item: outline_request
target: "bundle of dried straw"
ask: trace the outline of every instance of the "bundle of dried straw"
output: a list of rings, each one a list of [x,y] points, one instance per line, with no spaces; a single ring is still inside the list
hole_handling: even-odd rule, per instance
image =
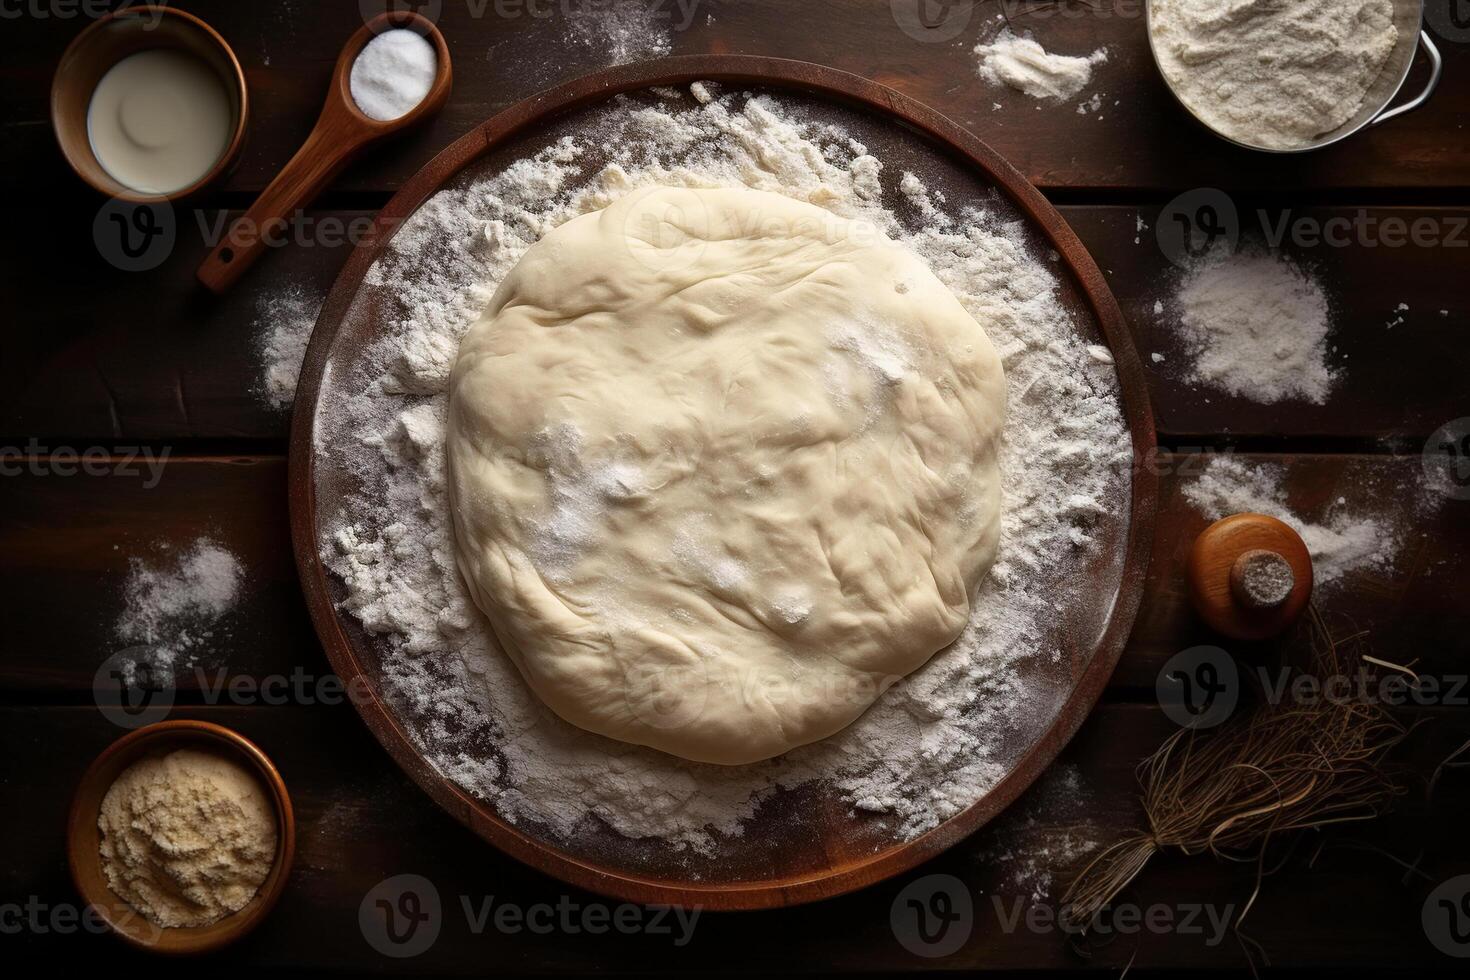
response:
[[[1408,732],[1375,700],[1349,698],[1322,698],[1309,705],[1258,704],[1251,713],[1205,733],[1181,728],[1139,767],[1143,803],[1150,829],[1118,842],[1100,853],[1075,879],[1062,899],[1066,920],[1083,930],[1139,873],[1155,853],[1171,847],[1190,855],[1209,853],[1220,859],[1258,863],[1258,875],[1264,875],[1264,854],[1273,837],[1298,830],[1374,818],[1402,792],[1386,765],[1386,757]],[[1321,679],[1350,676],[1364,662],[1361,654],[1334,640],[1315,605],[1310,609],[1311,659],[1304,669]],[[1254,893],[1235,921],[1237,931],[1254,901]]]

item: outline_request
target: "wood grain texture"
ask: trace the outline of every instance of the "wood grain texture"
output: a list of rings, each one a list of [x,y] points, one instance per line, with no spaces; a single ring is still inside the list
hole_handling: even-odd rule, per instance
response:
[[[659,936],[473,933],[458,906],[459,895],[519,903],[594,902],[482,845],[407,781],[347,707],[182,708],[243,729],[276,757],[298,797],[302,853],[282,906],[259,933],[210,969],[309,966],[372,972],[619,972],[1051,969],[1132,969],[1243,966],[1233,937],[1211,948],[1197,935],[1123,937],[1084,961],[1055,933],[1005,932],[988,904],[962,952],[928,961],[903,951],[887,924],[899,887],[928,873],[956,874],[981,901],[1025,893],[1013,877],[1030,844],[1068,833],[1114,835],[1137,819],[1131,767],[1172,729],[1151,704],[1159,668],[1178,650],[1214,639],[1190,613],[1177,571],[1206,518],[1183,495],[1215,451],[1235,444],[1283,452],[1239,458],[1279,468],[1294,511],[1322,523],[1336,510],[1381,518],[1400,543],[1392,567],[1348,573],[1318,596],[1338,630],[1371,629],[1375,653],[1441,678],[1465,675],[1470,614],[1464,601],[1470,505],[1424,494],[1416,454],[1430,430],[1470,411],[1463,248],[1287,244],[1321,278],[1335,307],[1334,367],[1345,368],[1327,405],[1260,405],[1192,387],[1168,300],[1179,275],[1153,240],[1162,206],[1182,190],[1217,185],[1232,194],[1248,237],[1261,238],[1291,205],[1293,218],[1393,217],[1461,220],[1470,178],[1470,45],[1445,42],[1446,81],[1428,107],[1321,154],[1286,160],[1236,152],[1190,125],[1153,72],[1131,0],[1099,0],[1098,11],[1045,3],[1008,3],[1003,11],[1053,50],[1078,55],[1106,43],[1111,57],[1097,75],[1100,109],[1087,115],[981,85],[970,48],[993,29],[1000,4],[980,3],[954,40],[924,44],[897,31],[885,0],[701,0],[686,30],[670,30],[671,52],[740,52],[806,59],[875,77],[974,130],[1058,201],[1123,307],[1144,360],[1163,444],[1209,451],[1155,456],[1164,485],[1153,561],[1140,617],[1106,699],[1062,758],[1090,794],[1092,821],[1024,797],[1007,819],[895,882],[813,907],[703,919],[689,947]],[[287,549],[283,452],[287,418],[258,398],[256,304],[292,285],[324,296],[347,254],[314,233],[267,256],[229,303],[215,303],[189,280],[206,249],[195,210],[245,207],[309,133],[342,41],[362,24],[356,4],[183,1],[228,38],[248,71],[254,122],[239,167],[223,190],[180,211],[180,245],[155,273],[126,275],[106,265],[90,242],[99,200],[67,171],[45,120],[53,66],[84,21],[76,16],[5,17],[0,40],[0,184],[14,190],[0,301],[8,316],[0,360],[0,451],[38,436],[41,450],[148,443],[173,450],[162,482],[146,491],[137,477],[0,477],[0,581],[13,611],[0,644],[0,840],[0,902],[74,902],[63,861],[65,806],[77,774],[117,733],[91,706],[92,672],[115,644],[127,564],[212,533],[247,565],[245,596],[209,652],[226,677],[321,676],[329,669],[307,621]],[[1422,818],[1411,797],[1398,817],[1328,836],[1339,844],[1307,870],[1303,852],[1267,884],[1247,928],[1281,966],[1424,970],[1454,965],[1425,944],[1418,914],[1431,882],[1470,871],[1460,823]],[[609,46],[549,5],[551,17],[501,16],[473,0],[446,0],[442,23],[457,67],[455,103],[429,126],[359,160],[334,183],[335,199],[302,219],[368,215],[442,147],[510,103],[612,61]],[[371,884],[400,871],[435,880],[453,916],[436,946],[421,959],[390,961],[369,950],[355,920]],[[1136,901],[1243,901],[1251,889],[1249,869],[1164,858],[1131,890]],[[5,945],[56,962],[143,966],[144,960],[104,937],[26,930]],[[1421,774],[1470,734],[1458,708],[1411,748]],[[1439,804],[1460,815],[1468,804],[1462,776],[1446,781]],[[1229,645],[1239,657],[1269,656],[1269,648]],[[1306,450],[1359,450],[1380,455],[1303,455]],[[185,704],[206,698],[186,675]],[[1407,875],[1387,854],[1418,864]]]
[[[51,207],[21,211],[27,241],[0,280],[0,304],[12,310],[5,360],[10,383],[0,388],[0,448],[35,437],[44,443],[124,443],[211,439],[259,441],[263,450],[283,447],[289,412],[271,408],[260,394],[266,303],[295,289],[313,314],[373,215],[362,210],[312,210],[295,217],[289,231],[227,300],[216,299],[192,281],[192,272],[234,213],[180,208],[175,250],[156,271],[128,274],[109,265],[91,243],[95,202],[72,199]],[[1288,249],[1320,280],[1334,310],[1330,362],[1340,375],[1324,405],[1292,401],[1266,405],[1193,384],[1173,297],[1183,273],[1168,261],[1155,238],[1159,204],[1135,207],[1069,205],[1059,209],[1098,264],[1124,312],[1143,362],[1162,440],[1170,447],[1214,446],[1224,439],[1290,449],[1341,448],[1417,452],[1430,433],[1451,419],[1470,415],[1470,345],[1463,342],[1470,317],[1461,270],[1470,255],[1470,208],[1363,208],[1371,225],[1428,218],[1466,245]],[[1357,207],[1295,209],[1288,217],[1306,228],[1359,218]],[[1261,238],[1257,201],[1239,199],[1253,238]],[[1281,211],[1268,209],[1267,227],[1279,224]]]
[[[526,909],[539,905],[614,909],[618,905],[536,874],[480,842],[413,787],[346,708],[180,708],[175,716],[206,719],[237,729],[271,755],[292,791],[297,827],[296,869],[275,913],[216,966],[236,969],[297,967],[410,975],[516,973],[720,972],[737,963],[749,971],[815,973],[857,971],[1123,968],[1137,953],[1134,968],[1243,968],[1245,958],[1233,937],[1171,931],[1120,936],[1084,960],[1054,928],[1007,927],[1018,911],[1051,909],[1078,861],[1057,858],[1081,842],[1104,844],[1140,820],[1133,764],[1175,729],[1158,709],[1142,706],[1107,706],[1096,712],[1048,778],[1004,820],[900,879],[821,904],[769,913],[701,914],[684,946],[674,934],[501,931],[492,920],[477,934],[474,920],[487,900]],[[1470,781],[1462,774],[1445,779],[1430,808],[1421,781],[1411,778],[1397,813],[1373,824],[1304,837],[1282,870],[1268,880],[1246,926],[1279,967],[1350,963],[1359,968],[1433,968],[1445,962],[1419,930],[1419,910],[1433,884],[1470,870],[1456,815],[1470,805]],[[30,804],[0,809],[0,827],[10,856],[0,866],[0,894],[34,897],[46,907],[75,900],[65,873],[65,810],[70,788],[92,758],[122,733],[90,708],[0,708],[0,742],[11,748],[0,771],[7,790]],[[433,947],[414,959],[390,960],[371,949],[358,926],[358,909],[374,884],[397,874],[419,874],[434,884],[443,909],[443,926]],[[895,938],[890,919],[901,888],[928,875],[953,875],[974,898],[974,927],[963,950],[929,961],[906,951]],[[1218,916],[1239,910],[1253,889],[1251,868],[1169,856],[1156,859],[1124,897],[1142,908],[1164,904],[1178,917],[1186,904],[1212,903]],[[6,940],[22,956],[104,957],[116,964],[144,962],[107,936],[26,932]],[[1464,715],[1424,712],[1426,722],[1401,758],[1417,773],[1427,772],[1470,732]],[[1419,868],[1408,876],[1385,856],[1352,847],[1374,846]],[[199,968],[149,962],[149,972]],[[1314,850],[1324,841],[1332,845],[1309,867]]]
[[[0,478],[0,588],[25,615],[12,621],[0,643],[0,693],[28,692],[88,703],[94,675],[104,658],[124,647],[114,626],[124,610],[122,586],[132,560],[161,564],[204,534],[239,556],[245,569],[241,602],[224,620],[202,662],[204,674],[184,673],[180,679],[188,700],[199,701],[224,677],[321,677],[329,669],[307,619],[291,558],[286,513],[284,459],[271,457],[242,459],[170,458],[155,486],[139,476],[63,477],[29,474]],[[1419,457],[1316,455],[1234,454],[1243,464],[1264,467],[1282,481],[1290,508],[1305,520],[1326,524],[1335,512],[1381,520],[1399,548],[1389,567],[1360,569],[1318,589],[1318,604],[1342,633],[1369,629],[1378,655],[1433,676],[1461,676],[1470,662],[1470,607],[1464,602],[1462,582],[1470,569],[1470,503],[1429,496],[1422,486]],[[1162,454],[1153,461],[1161,480],[1158,528],[1138,622],[1110,685],[1110,697],[1152,699],[1156,676],[1170,656],[1195,644],[1221,641],[1202,626],[1190,608],[1182,572],[1192,543],[1213,518],[1197,511],[1184,492],[1205,470],[1214,454]],[[1245,656],[1257,648],[1224,644]]]
[[[213,636],[198,648],[198,670],[180,670],[177,682],[189,692],[218,685],[222,667],[231,675],[288,677],[299,668],[319,677],[327,668],[305,613],[290,553],[286,516],[284,460],[278,459],[171,459],[161,473],[117,456],[104,476],[32,474],[0,478],[0,587],[13,589],[14,608],[28,610],[4,635],[0,691],[62,694],[89,699],[95,674],[107,658],[140,642],[119,634],[117,623],[126,610],[123,589],[133,563],[167,568],[200,537],[208,537],[238,557],[244,568],[239,604],[213,627]]]
[[[1425,108],[1317,154],[1287,159],[1236,150],[1195,125],[1170,97],[1149,56],[1140,0],[1099,0],[1093,4],[1009,3],[1004,8],[1014,27],[1034,33],[1050,51],[1082,55],[1106,45],[1109,61],[1097,70],[1090,90],[1104,98],[1100,112],[1079,117],[1074,104],[1042,105],[1017,92],[985,86],[977,76],[973,47],[997,31],[1000,4],[960,2],[930,6],[933,24],[952,14],[958,35],[939,28],[911,37],[898,26],[891,3],[880,0],[708,0],[680,5],[669,0],[650,18],[648,35],[666,34],[670,53],[746,53],[806,60],[864,75],[926,103],[984,138],[1042,188],[1177,189],[1200,186],[1243,188],[1391,187],[1444,188],[1464,186],[1470,173],[1470,146],[1457,135],[1470,114],[1470,46],[1445,43],[1446,73],[1439,91]],[[595,20],[600,5],[529,4],[447,0],[439,22],[457,65],[475,67],[464,72],[450,110],[392,152],[369,155],[345,175],[343,186],[358,189],[395,188],[444,145],[498,111],[551,85],[613,64],[618,50]],[[256,112],[249,143],[227,190],[259,192],[312,128],[340,45],[362,24],[356,3],[277,4],[190,0],[182,5],[222,32],[245,66]],[[59,193],[74,189],[44,122],[49,70],[78,26],[77,19],[52,18],[11,24],[0,35],[0,58],[14,82],[0,98],[0,187]],[[1427,75],[1422,62],[1412,72],[1405,91],[1418,91]]]

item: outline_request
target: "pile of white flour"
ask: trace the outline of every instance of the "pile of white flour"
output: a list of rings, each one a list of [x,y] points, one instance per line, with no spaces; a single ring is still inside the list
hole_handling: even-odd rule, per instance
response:
[[[768,96],[721,94],[698,82],[680,102],[619,98],[544,151],[435,195],[400,231],[367,279],[384,337],[326,383],[315,422],[320,480],[356,491],[323,493],[321,555],[345,586],[344,608],[381,641],[385,687],[421,751],[440,770],[513,821],[530,821],[561,837],[600,832],[598,822],[622,835],[712,851],[719,835],[733,835],[777,789],[821,781],[896,837],[919,835],[976,801],[1011,767],[1013,756],[1065,698],[1067,683],[1034,680],[1047,670],[1062,674],[1065,611],[1092,601],[1100,582],[1081,570],[1115,554],[1118,516],[1126,520],[1133,454],[1120,410],[1115,370],[1092,357],[1058,298],[1059,282],[1023,241],[1024,224],[995,197],[983,210],[951,209],[914,174],[893,174],[849,134]],[[543,706],[497,647],[457,572],[444,478],[444,426],[448,378],[461,338],[524,251],[552,227],[653,184],[754,187],[820,205],[843,217],[870,220],[920,255],[988,331],[1008,372],[1009,416],[1001,461],[1005,502],[999,555],[962,639],[892,689],[848,730],[775,759],[742,768],[700,765],[575,729]]]
[[[1234,254],[1222,247],[1188,266],[1172,301],[1185,343],[1193,359],[1189,380],[1265,404],[1294,399],[1320,404],[1326,400],[1335,379],[1327,363],[1331,313],[1325,292],[1316,279],[1283,255],[1251,247]]]
[[[1015,35],[1007,28],[1003,28],[990,42],[978,45],[974,50],[979,59],[979,75],[989,84],[1007,86],[1037,98],[1065,101],[1074,97],[1090,84],[1094,67],[1107,61],[1107,48],[1099,48],[1086,56],[1068,56],[1049,53],[1034,39]]]
[[[1398,37],[1391,0],[1155,0],[1151,10],[1152,39],[1162,70],[1183,102],[1214,129],[1239,141],[1255,146],[1284,149],[1306,145],[1344,124],[1358,112],[1393,51]]]

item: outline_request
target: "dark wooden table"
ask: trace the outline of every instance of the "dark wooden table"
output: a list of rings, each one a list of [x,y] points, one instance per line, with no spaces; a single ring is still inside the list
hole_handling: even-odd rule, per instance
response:
[[[1204,522],[1180,493],[1209,454],[1228,451],[1285,464],[1293,507],[1318,520],[1340,495],[1398,517],[1408,542],[1393,572],[1355,573],[1321,602],[1337,627],[1369,630],[1378,655],[1450,681],[1465,676],[1470,645],[1470,501],[1407,499],[1363,488],[1413,486],[1427,436],[1470,411],[1470,48],[1463,4],[1438,3],[1446,79],[1428,107],[1324,152],[1292,158],[1238,152],[1192,126],[1167,95],[1148,58],[1140,1],[924,3],[932,29],[906,32],[897,25],[910,0],[650,0],[648,14],[676,53],[733,52],[803,58],[881,81],[946,113],[988,141],[1055,201],[1107,273],[1142,350],[1167,356],[1150,367],[1164,475],[1158,536],[1142,614],[1108,693],[1050,778],[1004,820],[905,877],[837,900],[780,912],[701,916],[690,940],[648,927],[595,934],[578,926],[587,910],[616,904],[568,888],[496,853],[442,812],[398,771],[348,706],[319,703],[223,706],[198,689],[180,690],[174,716],[214,719],[255,738],[279,763],[296,799],[300,850],[287,895],[265,927],[208,967],[300,967],[404,973],[787,971],[1242,969],[1242,945],[1175,925],[1119,935],[1083,950],[1054,928],[1010,924],[1014,903],[1033,904],[1024,863],[1063,882],[1075,866],[1043,851],[1069,833],[1104,842],[1140,823],[1134,766],[1174,729],[1153,694],[1159,668],[1173,653],[1209,640],[1181,596],[1181,559]],[[347,251],[312,234],[272,252],[229,299],[206,297],[191,278],[206,249],[199,223],[247,205],[310,130],[339,45],[362,21],[358,2],[183,2],[229,39],[246,67],[255,111],[249,145],[230,180],[181,215],[177,246],[157,270],[124,274],[99,256],[91,228],[100,203],[68,170],[54,146],[47,113],[51,72],[64,45],[86,24],[87,3],[30,0],[0,9],[0,187],[9,202],[4,252],[0,445],[10,463],[0,481],[0,590],[7,612],[0,668],[0,941],[6,954],[58,965],[136,968],[138,955],[77,925],[64,859],[63,816],[78,773],[120,732],[93,705],[93,673],[111,652],[128,561],[211,534],[246,563],[245,598],[221,625],[212,653],[232,677],[324,676],[329,669],[306,617],[290,556],[284,488],[287,419],[257,396],[256,304],[288,283],[324,293]],[[1174,275],[1151,230],[1177,194],[1206,186],[1226,189],[1248,228],[1349,217],[1379,228],[1424,218],[1440,231],[1433,242],[1285,246],[1320,275],[1333,299],[1343,379],[1325,406],[1265,406],[1192,388],[1178,379],[1179,343],[1151,311]],[[1428,941],[1420,912],[1439,883],[1470,872],[1470,779],[1449,770],[1429,798],[1427,775],[1470,734],[1463,696],[1412,712],[1421,725],[1402,751],[1408,793],[1379,821],[1306,836],[1264,884],[1246,926],[1277,966],[1442,970],[1458,964]],[[360,160],[306,216],[308,224],[369,214],[442,146],[508,104],[614,58],[585,21],[610,0],[444,2],[440,23],[455,56],[456,87],[449,107],[427,127]],[[1062,53],[1110,49],[1092,89],[1105,94],[1101,119],[982,85],[970,50],[1002,14]],[[444,903],[441,935],[422,956],[395,960],[375,951],[359,926],[358,909],[374,884],[400,873],[429,878]],[[1254,868],[1172,856],[1159,858],[1123,897],[1142,908],[1239,910],[1253,890]],[[930,875],[953,875],[974,900],[970,938],[944,957],[916,956],[894,932],[900,890]],[[62,475],[67,454],[96,446],[119,459],[140,446],[169,458],[156,485],[111,467],[106,475]],[[549,929],[475,927],[489,898],[497,904],[575,910]],[[1404,324],[1388,329],[1400,301],[1411,305]]]

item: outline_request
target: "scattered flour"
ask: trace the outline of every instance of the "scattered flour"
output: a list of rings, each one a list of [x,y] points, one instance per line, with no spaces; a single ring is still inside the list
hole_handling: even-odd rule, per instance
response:
[[[1086,115],[1092,113],[1099,114],[1102,108],[1106,93],[1094,93],[1091,97],[1080,102],[1076,109],[1077,114],[1082,115]]]
[[[600,3],[564,8],[567,12],[569,35],[575,43],[606,53],[612,64],[623,64],[670,55],[672,49],[671,16],[676,6],[650,8],[636,0],[615,0],[610,3]]]
[[[322,297],[311,294],[305,286],[291,285],[280,291],[262,296],[257,304],[254,325],[257,352],[262,372],[257,391],[270,407],[281,411],[292,408],[302,362],[322,303]]]
[[[116,638],[123,643],[148,645],[160,667],[196,663],[204,645],[214,637],[218,621],[234,607],[240,592],[243,570],[238,558],[208,538],[197,539],[175,562],[152,564],[133,558],[123,591],[124,610],[116,625]]]
[[[1003,28],[991,42],[978,45],[974,50],[979,59],[979,75],[990,85],[1004,85],[1036,98],[1066,101],[1076,96],[1090,83],[1094,67],[1107,61],[1107,48],[1099,48],[1086,57],[1079,57],[1050,54],[1034,39],[1016,36],[1007,28]],[[1101,98],[1097,96],[1097,104],[1091,111],[1101,108]]]
[[[1386,519],[1354,515],[1346,512],[1340,499],[1324,524],[1310,523],[1288,509],[1284,487],[1285,467],[1271,464],[1251,465],[1227,455],[1212,458],[1200,477],[1184,485],[1184,495],[1197,510],[1212,520],[1240,512],[1253,512],[1275,517],[1297,529],[1313,558],[1315,584],[1319,590],[1330,590],[1345,573],[1361,569],[1390,569],[1401,548],[1400,536]]]
[[[1398,36],[1392,0],[1154,0],[1149,21],[1162,70],[1183,102],[1214,129],[1245,144],[1280,149],[1304,146],[1334,130],[1356,115],[1395,47]]]
[[[1278,254],[1250,248],[1234,255],[1222,247],[1187,268],[1175,298],[1186,344],[1194,358],[1190,380],[1266,404],[1295,398],[1320,405],[1325,401],[1335,379],[1326,364],[1328,335],[1331,328],[1329,304],[1320,283],[1290,260]]]
[[[1047,902],[1059,877],[1065,879],[1081,870],[1083,859],[1097,851],[1110,832],[1093,821],[1097,813],[1092,796],[1083,783],[1081,772],[1074,764],[1059,764],[1048,770],[1026,794],[1019,805],[1006,812],[986,832],[990,844],[978,853],[983,864],[998,867],[1002,875],[998,894],[1023,896],[1033,903]]]
[[[683,104],[624,97],[571,123],[553,146],[483,176],[469,175],[425,203],[398,233],[367,279],[384,337],[327,380],[315,422],[321,507],[321,554],[342,585],[341,606],[373,634],[391,706],[430,763],[512,821],[532,823],[555,836],[597,849],[623,838],[650,839],[704,860],[779,790],[821,781],[885,840],[911,838],[965,809],[1005,775],[1026,743],[1047,724],[1067,685],[1068,616],[1057,614],[1100,588],[1091,566],[1120,547],[1134,454],[1121,415],[1115,370],[1092,355],[1058,298],[1058,279],[1024,237],[1024,224],[998,197],[981,207],[953,208],[912,173],[898,179],[839,125],[809,121],[802,106],[698,83]],[[541,704],[491,638],[457,571],[445,485],[443,440],[448,380],[460,340],[523,252],[550,228],[648,184],[749,187],[778,192],[876,225],[920,255],[989,332],[1007,371],[1009,415],[1001,461],[1005,503],[999,552],[963,637],[886,693],[859,721],[831,738],[750,767],[704,766],[574,729]],[[600,496],[638,486],[639,473],[587,474],[568,439],[560,469],[579,475],[567,497],[566,535],[597,517]],[[884,376],[903,370],[902,352],[834,334],[834,353],[867,357]],[[713,574],[739,576],[742,568],[707,562],[692,527],[686,551]],[[800,595],[772,597],[792,623],[810,613]]]

